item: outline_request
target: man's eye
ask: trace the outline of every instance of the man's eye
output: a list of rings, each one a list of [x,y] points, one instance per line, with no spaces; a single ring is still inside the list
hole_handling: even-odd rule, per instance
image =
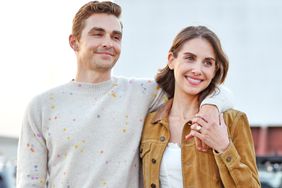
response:
[[[93,36],[102,36],[104,34],[100,33],[93,33]]]
[[[193,61],[194,59],[195,58],[191,56],[187,56],[186,59],[190,61]]]
[[[122,40],[121,39],[121,37],[119,36],[114,36],[113,38],[118,41]]]

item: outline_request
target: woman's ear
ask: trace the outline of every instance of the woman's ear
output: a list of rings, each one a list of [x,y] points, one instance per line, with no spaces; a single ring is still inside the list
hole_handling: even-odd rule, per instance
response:
[[[168,55],[168,66],[170,70],[173,70],[174,68],[174,62],[175,58],[172,52],[169,52]]]

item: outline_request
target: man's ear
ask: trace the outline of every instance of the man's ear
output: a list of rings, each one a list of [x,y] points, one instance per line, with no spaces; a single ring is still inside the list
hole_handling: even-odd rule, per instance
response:
[[[173,70],[174,68],[174,62],[175,58],[172,52],[169,52],[168,55],[168,66],[170,70]]]
[[[75,36],[71,34],[69,37],[69,44],[71,48],[75,51],[78,51],[79,49],[78,44],[76,43],[78,43]]]

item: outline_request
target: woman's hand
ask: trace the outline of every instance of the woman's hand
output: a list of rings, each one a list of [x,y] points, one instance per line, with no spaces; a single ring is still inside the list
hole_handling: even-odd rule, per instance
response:
[[[198,126],[199,125],[200,127],[200,124],[198,123],[200,119],[204,120],[206,123],[211,124],[219,124],[219,112],[218,108],[214,105],[211,105],[207,104],[202,106],[201,107],[199,113],[195,115],[195,116],[192,120],[192,127]],[[194,137],[196,147],[199,151],[203,151],[204,152],[208,150],[209,146],[207,145],[198,138],[196,137]],[[192,138],[191,132],[186,137],[187,140]]]
[[[190,134],[190,138],[193,137],[200,140],[204,143],[218,152],[221,153],[225,151],[229,144],[229,140],[228,136],[227,127],[225,123],[223,118],[223,114],[221,114],[220,117],[220,123],[208,123],[203,117],[199,116],[198,117],[196,121],[191,127],[191,131],[188,137]]]

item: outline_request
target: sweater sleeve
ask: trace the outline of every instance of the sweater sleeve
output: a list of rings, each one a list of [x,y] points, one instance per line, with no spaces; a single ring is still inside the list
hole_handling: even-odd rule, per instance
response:
[[[256,164],[254,146],[251,132],[247,118],[245,114],[239,113],[235,118],[234,122],[232,126],[236,126],[233,135],[231,132],[231,137],[230,144],[226,150],[226,151],[220,154],[214,153],[217,165],[219,166],[220,176],[225,187],[234,187],[255,188],[259,188],[260,186]]]
[[[28,188],[33,187],[40,188],[44,188],[46,183],[47,169],[47,150],[44,137],[43,138],[41,123],[41,112],[38,107],[40,105],[34,101],[29,106],[26,111],[23,121],[18,147],[17,166],[17,188]]]
[[[219,92],[215,93],[217,94],[212,94],[208,96],[202,101],[201,106],[207,104],[209,104],[217,106],[218,110],[221,112],[223,112],[233,107],[233,95],[231,91],[227,88],[223,86],[220,86],[219,88]]]
[[[168,98],[166,94],[158,85],[156,85],[158,84],[152,81],[151,84],[152,82],[151,91],[151,97],[152,95],[149,107],[148,112],[150,112],[154,111],[168,100]]]

